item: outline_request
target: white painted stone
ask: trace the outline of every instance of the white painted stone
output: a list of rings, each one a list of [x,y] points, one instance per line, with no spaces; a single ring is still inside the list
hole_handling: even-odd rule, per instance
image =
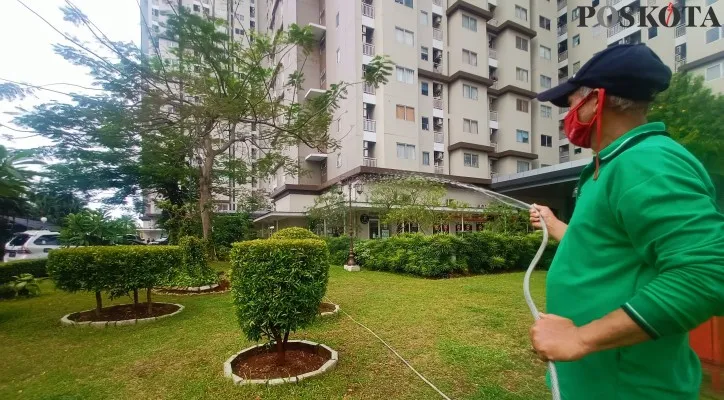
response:
[[[108,322],[109,321],[99,321],[95,322],[91,322],[91,324],[90,325],[95,328],[105,328]]]
[[[134,319],[130,319],[132,320],[127,320],[117,321],[115,325],[118,326],[136,325],[136,320]]]
[[[207,285],[203,286],[202,286],[198,289],[201,291],[206,291],[211,289],[211,286]]]
[[[354,265],[350,266],[351,265],[345,265],[344,268],[346,271],[351,272],[356,272],[360,271],[360,267],[358,265]]]

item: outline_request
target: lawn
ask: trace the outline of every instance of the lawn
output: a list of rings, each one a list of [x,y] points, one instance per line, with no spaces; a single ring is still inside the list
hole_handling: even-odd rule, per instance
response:
[[[198,296],[157,296],[155,301],[173,301],[185,305],[186,309],[178,316],[146,325],[102,329],[61,327],[58,319],[64,314],[94,307],[93,295],[56,292],[49,281],[44,281],[40,298],[0,302],[0,342],[4,348],[0,370],[0,399],[119,399],[138,398],[161,399],[440,399],[437,395],[366,331],[342,315],[318,321],[311,327],[293,336],[327,344],[340,352],[340,363],[331,373],[299,384],[267,388],[234,386],[222,375],[222,362],[232,354],[249,345],[238,329],[229,294]],[[520,273],[441,280],[429,280],[376,272],[345,273],[340,267],[332,267],[328,295],[346,311],[383,337],[452,399],[550,399],[544,384],[544,365],[532,356],[526,334],[531,320],[522,298]],[[544,273],[533,276],[533,296],[542,302]],[[226,266],[218,264],[214,268],[224,270]],[[124,303],[129,299],[119,299],[113,303]]]

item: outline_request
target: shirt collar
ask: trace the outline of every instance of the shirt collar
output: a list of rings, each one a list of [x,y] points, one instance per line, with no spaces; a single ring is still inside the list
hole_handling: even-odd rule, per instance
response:
[[[639,126],[626,133],[615,140],[601,151],[599,155],[601,161],[605,161],[614,157],[622,151],[638,141],[636,139],[654,133],[659,133],[666,134],[666,125],[662,122],[651,122]]]

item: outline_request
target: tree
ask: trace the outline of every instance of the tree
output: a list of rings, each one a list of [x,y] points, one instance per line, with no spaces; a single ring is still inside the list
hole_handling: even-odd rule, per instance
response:
[[[71,6],[64,8],[67,20],[88,29],[95,39],[96,45],[108,54],[101,55],[69,36],[70,45],[55,45],[56,52],[72,63],[88,68],[96,87],[104,89],[100,95],[73,95],[74,104],[46,104],[17,119],[19,125],[31,128],[59,143],[51,152],[63,160],[77,160],[69,177],[90,176],[98,178],[90,182],[76,182],[84,188],[103,185],[117,189],[122,196],[139,189],[148,189],[180,206],[184,187],[193,187],[196,191],[204,239],[210,237],[213,194],[227,190],[230,180],[242,186],[254,177],[263,178],[281,169],[287,174],[299,173],[299,162],[284,151],[290,146],[301,145],[322,151],[334,150],[338,144],[327,134],[339,101],[345,96],[349,87],[362,82],[332,84],[324,94],[307,101],[300,101],[304,76],[299,70],[286,74],[281,59],[295,51],[303,64],[312,52],[315,42],[311,28],[291,24],[286,32],[278,31],[271,37],[250,32],[239,41],[223,20],[194,14],[180,6],[169,16],[162,36],[177,43],[166,55],[155,42],[154,55],[146,56],[136,46],[112,41],[77,8]],[[375,57],[366,67],[365,82],[378,86],[387,82],[392,64],[384,57]],[[256,149],[260,157],[254,160],[229,154],[237,150],[242,153]]]
[[[724,109],[724,95],[714,93],[704,85],[704,77],[685,73],[678,73],[673,76],[669,89],[659,94],[652,105],[648,117],[652,121],[659,120],[664,122],[671,137],[680,143],[696,156],[707,169],[717,187],[718,199],[719,204],[724,206],[724,133],[721,129],[724,124],[724,113],[719,111]]]
[[[136,230],[136,226],[132,218],[127,216],[113,219],[106,213],[102,211],[92,210],[86,209],[78,213],[68,215],[65,220],[65,226],[61,229],[60,240],[62,244],[73,246],[87,246],[110,245],[122,242],[124,236],[130,234],[134,234]]]
[[[484,225],[485,230],[501,233],[519,234],[528,232],[529,224],[529,212],[526,210],[522,210],[498,201],[494,201],[487,206],[483,211],[486,221]]]
[[[446,191],[444,184],[418,177],[411,176],[409,177],[391,177],[379,179],[371,183],[369,200],[380,215],[383,223],[394,225],[402,223],[415,223],[424,234],[426,227],[442,222],[446,217],[442,209],[443,201]]]
[[[322,230],[343,233],[345,232],[345,227],[348,222],[348,216],[349,212],[347,203],[344,195],[339,193],[335,190],[331,190],[315,198],[314,205],[307,210],[307,212],[310,222],[316,229],[319,233],[320,224],[322,226]]]

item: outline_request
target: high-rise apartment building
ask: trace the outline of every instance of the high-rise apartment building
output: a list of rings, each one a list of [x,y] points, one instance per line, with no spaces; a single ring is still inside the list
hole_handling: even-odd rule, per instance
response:
[[[627,21],[601,25],[593,17],[586,28],[578,26],[580,6],[595,7],[596,11],[608,6],[617,9],[669,4],[661,0],[264,0],[257,0],[258,31],[268,34],[294,23],[311,28],[319,42],[314,54],[303,61],[301,54],[290,54],[283,61],[285,68],[304,70],[304,90],[299,96],[307,98],[321,94],[333,82],[362,82],[365,67],[375,55],[388,55],[396,65],[388,84],[377,88],[362,84],[350,88],[329,130],[342,147],[331,154],[300,146],[289,149],[308,173],[297,176],[286,176],[282,172],[258,185],[271,191],[278,217],[301,218],[316,196],[337,183],[360,174],[388,173],[399,170],[441,176],[485,186],[496,176],[514,174],[592,157],[590,150],[578,148],[567,142],[561,125],[567,110],[533,100],[537,93],[563,82],[598,51],[619,43],[646,43],[674,70],[685,70],[704,75],[713,89],[724,92],[724,31],[720,28],[693,28],[684,26],[651,28],[627,25]],[[674,6],[693,5],[712,8],[724,21],[724,0],[678,0]],[[205,6],[222,14],[228,8],[226,1],[193,2],[184,0],[184,4]],[[152,11],[154,6],[150,0],[144,3]]]

